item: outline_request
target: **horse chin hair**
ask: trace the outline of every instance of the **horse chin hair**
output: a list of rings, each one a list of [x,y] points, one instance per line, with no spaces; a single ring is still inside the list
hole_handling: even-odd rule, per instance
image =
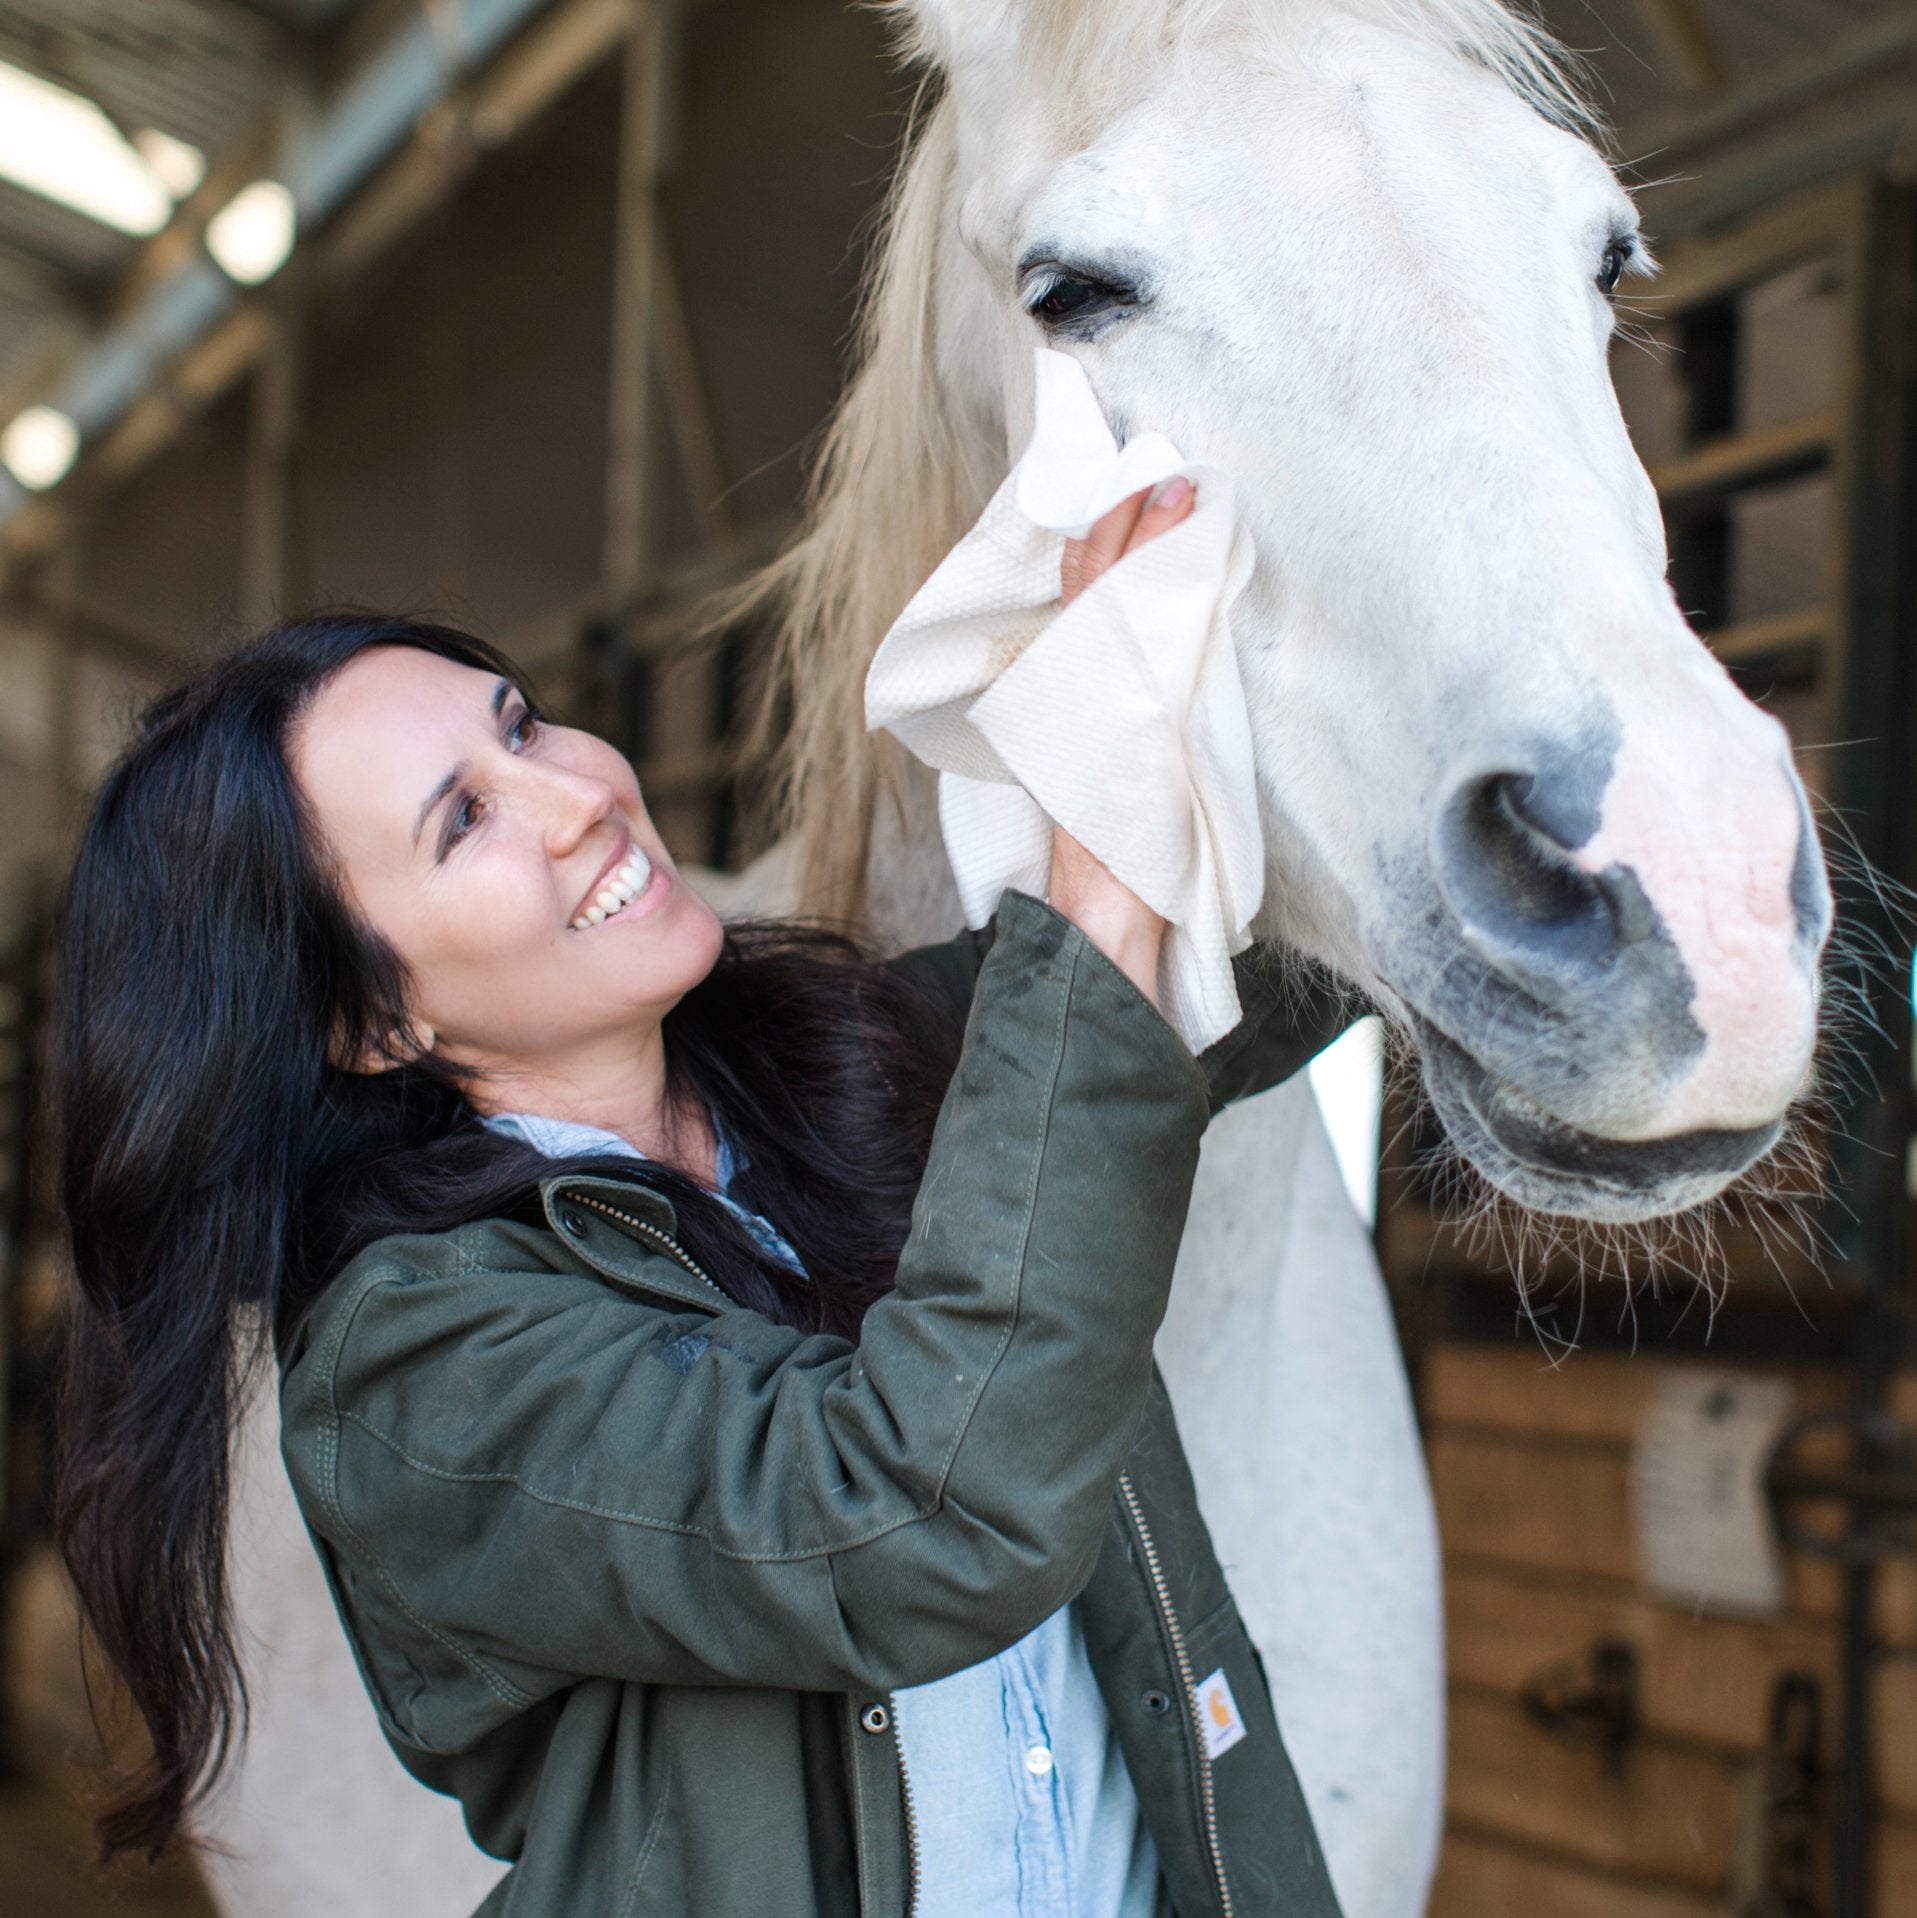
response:
[[[1639,1301],[1673,1295],[1705,1316],[1707,1338],[1729,1293],[1735,1248],[1739,1271],[1763,1263],[1794,1298],[1797,1278],[1812,1281],[1826,1270],[1831,1244],[1818,1218],[1824,1186],[1822,1100],[1807,1098],[1788,1115],[1775,1148],[1704,1204],[1627,1220],[1568,1210],[1564,1188],[1549,1189],[1550,1206],[1531,1206],[1494,1184],[1450,1133],[1417,1164],[1447,1235],[1473,1265],[1509,1277],[1521,1317],[1553,1365],[1578,1348],[1595,1313],[1611,1316],[1636,1339]],[[1408,1097],[1416,1097],[1416,1062],[1409,1048],[1393,1046],[1393,1067]]]
[[[1492,1186],[1525,1210],[1600,1226],[1638,1226],[1708,1205],[1772,1152],[1782,1135],[1782,1122],[1737,1131],[1701,1131],[1650,1141],[1616,1141],[1568,1125],[1486,1071],[1468,1052],[1436,1028],[1419,1021],[1418,1034],[1430,1100],[1456,1148]]]

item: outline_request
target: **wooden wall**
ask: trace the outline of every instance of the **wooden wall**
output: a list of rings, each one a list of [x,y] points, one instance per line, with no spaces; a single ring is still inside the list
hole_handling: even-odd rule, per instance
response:
[[[1446,1343],[1429,1354],[1425,1396],[1431,1464],[1445,1546],[1450,1723],[1447,1838],[1431,1918],[1741,1918],[1761,1873],[1766,1727],[1773,1684],[1787,1670],[1812,1674],[1822,1691],[1827,1766],[1835,1758],[1839,1578],[1828,1561],[1789,1559],[1787,1604],[1774,1618],[1731,1615],[1670,1603],[1641,1583],[1632,1508],[1631,1445],[1662,1373],[1682,1364],[1738,1373],[1781,1370],[1663,1354],[1576,1354],[1555,1367],[1535,1348]],[[1917,1913],[1917,1561],[1901,1560],[1883,1578],[1879,1625],[1892,1648],[1877,1681],[1882,1795],[1878,1910],[1887,1918]],[[1642,1730],[1612,1769],[1594,1746],[1536,1724],[1522,1702],[1528,1681],[1564,1663],[1580,1665],[1602,1638],[1627,1639],[1640,1655]],[[1789,1368],[1799,1408],[1842,1397],[1836,1371]],[[1899,1410],[1917,1414],[1917,1376],[1900,1384]]]

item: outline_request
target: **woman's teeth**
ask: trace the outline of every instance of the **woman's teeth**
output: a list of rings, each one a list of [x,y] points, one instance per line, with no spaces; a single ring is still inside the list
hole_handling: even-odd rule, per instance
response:
[[[625,862],[613,871],[590,903],[572,923],[573,929],[582,931],[602,923],[645,890],[651,875],[652,867],[648,856],[635,846]]]

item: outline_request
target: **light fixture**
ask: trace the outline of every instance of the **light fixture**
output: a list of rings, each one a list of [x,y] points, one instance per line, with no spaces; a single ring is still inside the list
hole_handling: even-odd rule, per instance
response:
[[[0,177],[127,234],[145,236],[158,232],[172,215],[173,200],[160,176],[94,102],[0,61]]]
[[[133,134],[132,144],[175,202],[182,200],[195,191],[204,177],[206,169],[205,155],[197,148],[151,127]]]
[[[78,452],[80,436],[75,422],[64,413],[48,405],[36,405],[23,410],[0,434],[0,459],[22,485],[39,492],[56,485],[70,469]]]
[[[243,285],[259,285],[279,270],[292,251],[298,227],[294,196],[283,183],[263,178],[246,187],[208,222],[205,244],[214,259],[231,278]]]

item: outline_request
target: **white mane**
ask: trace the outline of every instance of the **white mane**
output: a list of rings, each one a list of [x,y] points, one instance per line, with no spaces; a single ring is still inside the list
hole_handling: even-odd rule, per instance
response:
[[[769,613],[775,633],[760,742],[774,753],[779,828],[796,841],[804,906],[840,918],[861,914],[870,828],[881,795],[902,798],[920,777],[892,744],[863,732],[861,684],[872,654],[897,613],[978,513],[1007,467],[1002,421],[971,409],[938,377],[934,320],[960,102],[949,89],[920,115],[886,210],[858,331],[857,369],[825,440],[812,479],[804,529],[792,547],[720,608],[720,619]],[[994,23],[995,79],[1008,75],[1059,124],[1062,138],[1089,138],[1196,48],[1235,43],[1246,59],[1276,59],[1305,8],[1332,6],[1436,43],[1490,70],[1549,119],[1588,132],[1597,124],[1578,87],[1574,61],[1532,17],[1496,0],[1009,0]],[[878,0],[902,21],[905,54],[939,68],[954,56],[909,0]]]

